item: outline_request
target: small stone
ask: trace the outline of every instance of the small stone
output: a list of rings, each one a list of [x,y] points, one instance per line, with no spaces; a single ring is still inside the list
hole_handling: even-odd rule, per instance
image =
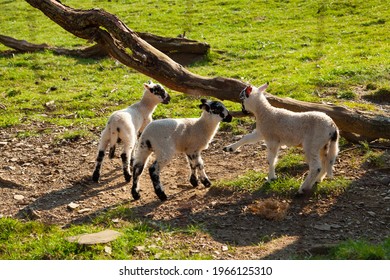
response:
[[[20,200],[19,201],[24,199],[25,197],[22,195],[14,195],[14,199],[16,200]]]
[[[48,102],[47,101],[44,105],[47,109],[51,111],[56,109],[56,105],[54,100]]]
[[[105,253],[111,255],[112,253],[112,248],[108,246],[105,246],[104,249]]]
[[[7,142],[0,142],[0,146],[4,146],[8,144]]]
[[[322,231],[329,231],[331,230],[331,226],[330,225],[325,223],[326,224],[318,225],[314,225],[314,228]]]
[[[85,208],[78,210],[79,215],[80,214],[84,214],[82,213],[88,212],[92,210],[91,208]]]
[[[143,245],[139,246],[135,246],[134,249],[135,251],[140,252],[145,251],[145,246],[141,246]]]
[[[5,170],[9,170],[13,171],[16,170],[16,167],[12,166],[5,166],[4,168]]]
[[[154,256],[155,259],[158,260],[161,258],[162,254],[163,253],[156,253]]]
[[[338,229],[342,227],[341,225],[337,224],[330,224],[331,228]]]
[[[376,215],[376,213],[372,211],[367,211],[367,212],[370,216],[375,217]]]
[[[67,207],[68,209],[73,210],[79,207],[80,205],[76,203],[72,202],[68,204]]]
[[[225,252],[229,250],[228,246],[224,245],[221,247],[221,249],[224,253]]]
[[[82,244],[89,245],[96,244],[107,243],[116,239],[121,235],[121,233],[113,230],[106,230],[97,233],[89,234],[85,234],[74,236],[72,236],[65,239],[69,241],[70,242],[77,242],[78,244]]]

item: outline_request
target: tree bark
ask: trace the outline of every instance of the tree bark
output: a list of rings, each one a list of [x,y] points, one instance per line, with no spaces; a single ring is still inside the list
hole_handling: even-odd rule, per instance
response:
[[[171,89],[188,94],[198,96],[212,96],[222,100],[230,100],[239,103],[239,92],[247,85],[243,82],[235,79],[219,77],[210,78],[197,75],[192,73],[160,51],[150,45],[115,16],[101,9],[81,10],[71,8],[53,0],[26,0],[30,5],[41,10],[44,14],[69,32],[81,38],[96,42],[100,45],[113,57],[124,64],[158,81]],[[346,135],[357,134],[370,140],[380,138],[390,139],[390,118],[384,115],[366,114],[360,113],[343,107],[326,105],[305,102],[268,95],[268,99],[272,105],[298,112],[315,110],[324,112],[334,119],[340,130]]]

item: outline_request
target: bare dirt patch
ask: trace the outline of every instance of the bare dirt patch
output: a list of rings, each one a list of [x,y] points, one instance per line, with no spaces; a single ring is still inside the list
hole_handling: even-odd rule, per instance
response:
[[[162,178],[169,199],[162,204],[154,193],[146,171],[141,178],[142,196],[139,201],[133,201],[130,192],[131,185],[123,181],[120,158],[111,161],[106,158],[103,164],[101,182],[93,183],[91,179],[96,153],[99,131],[95,131],[96,139],[80,139],[58,143],[53,139],[64,129],[40,123],[26,127],[22,126],[0,130],[0,217],[10,216],[22,219],[33,219],[65,226],[75,223],[87,223],[94,216],[108,209],[124,204],[133,209],[135,218],[176,228],[184,228],[191,224],[200,225],[206,233],[193,236],[183,236],[171,242],[186,242],[194,252],[210,253],[217,259],[280,259],[311,254],[313,248],[325,248],[348,239],[362,239],[378,243],[390,235],[390,150],[380,143],[372,150],[381,152],[381,166],[365,161],[363,151],[353,146],[345,147],[340,154],[334,175],[347,177],[354,182],[343,194],[320,198],[308,197],[301,199],[266,195],[262,192],[248,193],[216,188],[192,187],[188,181],[189,169],[183,156],[179,156],[163,171]],[[218,132],[208,150],[203,153],[206,169],[211,181],[236,178],[251,169],[264,172],[267,168],[265,151],[258,145],[248,145],[242,148],[240,153],[229,154],[222,151],[223,146],[233,141],[234,136],[227,132]],[[285,207],[283,215],[276,220],[259,214],[259,205],[271,197],[277,207]],[[42,131],[49,128],[53,133],[21,139],[16,136],[18,132],[26,130]],[[68,206],[72,202],[79,205],[73,210]],[[267,207],[274,207],[271,202]]]

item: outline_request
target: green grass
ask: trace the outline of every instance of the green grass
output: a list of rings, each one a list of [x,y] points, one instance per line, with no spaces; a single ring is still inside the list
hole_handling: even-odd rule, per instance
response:
[[[382,243],[378,244],[373,244],[367,241],[363,240],[354,241],[352,240],[347,241],[340,244],[331,250],[331,251],[326,257],[327,259],[346,260],[390,260],[390,238],[386,238]]]
[[[237,178],[232,180],[225,180],[223,179],[216,182],[215,187],[220,188],[229,188],[235,191],[260,192],[282,197],[291,197],[295,196],[300,186],[307,175],[308,166],[305,162],[303,154],[299,150],[298,148],[289,148],[284,155],[280,156],[276,168],[277,179],[270,182],[267,181],[267,173],[250,170]],[[333,195],[340,195],[349,187],[352,181],[342,176],[337,176],[331,180],[326,179],[322,182],[315,185],[314,190],[313,197],[317,197]]]
[[[300,186],[303,182],[303,178],[299,178],[301,174],[294,176],[287,174],[278,174],[278,178],[270,182],[266,182],[267,175],[268,174],[251,170],[233,180],[220,180],[212,186],[216,188],[228,188],[234,191],[257,192],[280,197],[286,197],[290,198],[295,196]],[[313,189],[314,192],[312,196],[317,198],[332,195],[340,195],[349,187],[352,182],[348,179],[343,177],[336,177],[331,180],[326,179],[322,182],[317,184]]]
[[[133,30],[174,37],[185,32],[189,38],[210,43],[212,48],[207,60],[188,67],[192,72],[206,76],[222,76],[236,78],[256,84],[270,81],[269,91],[274,94],[310,101],[319,102],[320,98],[335,87],[341,89],[339,96],[327,96],[327,101],[354,106],[349,100],[356,96],[355,87],[375,84],[377,88],[389,88],[390,47],[386,40],[388,20],[390,13],[383,1],[281,1],[148,1],[146,10],[142,1],[72,1],[63,2],[75,8],[88,8],[99,7],[115,14]],[[87,128],[103,126],[109,113],[116,109],[126,106],[139,98],[142,92],[142,85],[148,78],[110,59],[94,60],[60,56],[45,52],[29,54],[19,54],[12,57],[0,57],[0,97],[7,110],[0,109],[0,127],[6,127],[33,120],[44,121],[65,126],[79,125]],[[71,48],[88,45],[86,41],[69,34],[23,0],[2,2],[0,29],[2,34],[33,42]],[[193,99],[174,94],[173,104],[156,112],[157,117],[195,116],[199,114]],[[54,100],[56,109],[48,111],[43,104]],[[75,113],[75,119],[62,118]],[[8,49],[0,45],[0,51]],[[363,108],[372,111],[372,106]],[[169,15],[161,18],[161,13]]]
[[[62,229],[58,226],[45,224],[33,221],[23,222],[9,218],[0,218],[0,259],[7,260],[40,260],[44,259],[55,260],[60,260],[121,259],[210,259],[211,256],[199,253],[190,253],[189,245],[171,241],[186,236],[195,234],[201,230],[193,226],[179,230],[166,228],[162,225],[150,224],[132,218],[131,210],[126,207],[119,207],[95,218],[92,224],[74,225],[66,229]],[[81,245],[67,241],[66,237],[89,233],[94,233],[107,229],[113,229],[123,233],[120,237],[108,244],[86,245]],[[111,253],[106,253],[105,246],[111,247]],[[119,227],[113,220],[121,221]],[[142,250],[136,249],[142,246]]]
[[[174,37],[185,32],[188,38],[208,42],[212,47],[206,59],[188,67],[190,71],[203,76],[221,76],[239,79],[258,85],[270,81],[269,93],[314,102],[326,101],[364,110],[375,110],[374,105],[358,103],[356,88],[362,88],[375,97],[383,98],[388,96],[390,87],[390,47],[388,36],[390,12],[386,1],[378,0],[332,1],[328,0],[290,1],[227,1],[217,0],[157,1],[114,1],[98,0],[90,1],[62,0],[64,4],[77,8],[102,8],[116,15],[133,30]],[[93,137],[89,131],[100,131],[113,111],[127,106],[140,98],[143,90],[141,85],[149,78],[108,58],[95,60],[55,55],[49,52],[0,56],[0,129],[24,124],[28,126],[35,122],[43,122],[65,127],[66,131],[57,139],[76,140],[81,137]],[[24,223],[6,218],[0,218],[0,258],[6,259],[141,258],[153,259],[157,255],[161,258],[209,258],[209,256],[187,255],[185,248],[159,249],[167,239],[185,234],[192,234],[193,229],[160,231],[149,225],[134,220],[129,213],[122,209],[99,216],[92,225],[73,226],[67,229],[30,222]],[[89,45],[89,43],[68,33],[24,1],[1,1],[0,17],[0,33],[35,43],[47,43],[54,46],[72,48]],[[279,159],[278,171],[288,174],[271,183],[265,183],[265,173],[250,172],[233,181],[218,183],[219,187],[227,187],[239,191],[260,191],[288,196],[295,192],[301,181],[303,161],[300,155],[293,151],[284,158]],[[80,246],[64,241],[66,236],[116,227],[112,222],[113,216],[126,220],[126,227],[118,229],[125,234],[112,244],[113,255],[106,255],[102,246]],[[172,98],[171,105],[157,107],[154,118],[175,117],[192,117],[200,115],[197,98],[170,91]],[[342,192],[350,184],[347,179],[337,177],[333,180],[321,183],[316,191],[320,195]],[[221,129],[230,131],[234,134],[243,134],[240,124],[249,124],[250,119],[234,119],[233,124],[221,125]],[[19,131],[17,137],[22,138],[35,137],[39,134],[32,125],[30,130]],[[381,155],[367,151],[367,161],[377,165],[381,164]],[[146,242],[148,248],[140,257],[134,250],[135,246]],[[230,110],[240,110],[239,104],[225,102]],[[160,235],[161,243],[153,243],[152,234]],[[6,47],[0,45],[0,51],[7,51]]]

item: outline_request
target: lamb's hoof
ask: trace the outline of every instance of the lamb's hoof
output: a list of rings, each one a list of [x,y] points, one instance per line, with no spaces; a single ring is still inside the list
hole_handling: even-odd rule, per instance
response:
[[[303,193],[300,192],[297,192],[294,197],[294,198],[301,199],[299,198],[304,198],[305,197],[305,193],[301,192]]]
[[[211,186],[211,184],[210,180],[206,179],[204,179],[203,181],[202,179],[202,184],[207,188]]]
[[[228,152],[233,152],[233,148],[226,146],[228,147],[224,147],[223,150],[223,151]]]
[[[167,200],[167,196],[166,195],[163,191],[159,190],[161,191],[156,191],[156,193],[159,198],[162,202]]]
[[[191,175],[190,180],[190,182],[193,187],[197,187],[199,185],[198,180],[195,175]]]
[[[134,200],[139,200],[141,196],[140,196],[139,192],[138,192],[134,190],[132,190],[132,196]]]
[[[97,183],[99,180],[100,174],[99,173],[95,171],[93,174],[92,179],[93,181]]]
[[[131,177],[133,177],[127,172],[124,173],[125,180],[126,182],[130,182],[131,181]]]
[[[295,198],[301,199],[299,198],[305,198],[311,196],[312,192],[313,191],[305,189],[301,189],[296,193]]]

